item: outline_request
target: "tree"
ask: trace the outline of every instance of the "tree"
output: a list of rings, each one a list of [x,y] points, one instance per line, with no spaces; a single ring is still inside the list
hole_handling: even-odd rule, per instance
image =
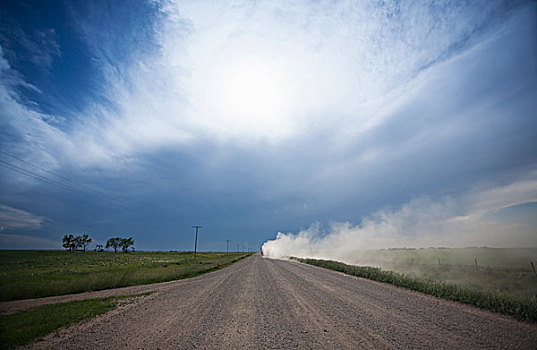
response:
[[[86,251],[86,249],[92,241],[92,237],[91,239],[88,234],[79,235],[75,236],[71,234],[67,235],[64,235],[62,242],[63,242],[62,246],[72,252],[80,249],[84,251]]]
[[[80,242],[84,252],[85,251],[86,251],[87,246],[92,242],[92,238],[91,237],[90,239],[88,234],[83,234],[80,240],[82,242]]]
[[[95,248],[95,252],[102,252],[103,250],[103,245],[99,244],[97,244]]]
[[[134,245],[134,241],[132,237],[128,237],[130,238],[125,238],[121,239],[121,243],[120,244],[122,248],[123,252],[127,253],[129,247]]]
[[[63,243],[62,246],[72,252],[73,251],[74,251],[76,246],[75,241],[75,237],[71,234],[67,235],[64,235],[63,239],[62,240]]]
[[[78,235],[79,236],[75,236],[74,239],[75,249],[78,250],[82,248],[83,246],[83,240],[82,236]]]
[[[113,249],[116,254],[118,249],[121,245],[122,238],[117,237],[115,238],[111,238],[107,240],[106,244],[106,248],[112,247]]]

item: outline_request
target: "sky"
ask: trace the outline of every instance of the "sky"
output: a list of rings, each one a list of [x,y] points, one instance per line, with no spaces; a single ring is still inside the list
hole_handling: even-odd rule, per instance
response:
[[[264,243],[279,256],[326,245],[357,249],[396,247],[455,246],[537,247],[537,2],[528,0],[422,1],[80,1],[3,1],[0,7],[0,249],[60,249],[62,235],[89,233],[97,245],[114,236],[134,237],[137,250],[193,250],[194,225],[200,225],[199,250],[225,250],[230,239],[230,250],[243,249],[258,250]]]

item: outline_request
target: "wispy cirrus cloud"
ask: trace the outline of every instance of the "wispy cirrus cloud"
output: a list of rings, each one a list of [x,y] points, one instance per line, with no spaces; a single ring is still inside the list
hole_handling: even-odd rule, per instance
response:
[[[26,229],[36,229],[40,228],[42,224],[46,219],[42,216],[36,215],[28,211],[11,207],[6,205],[0,204],[0,224],[1,230]]]
[[[160,4],[151,25],[137,36],[141,49],[123,50],[131,55],[126,56],[115,48],[126,46],[114,40],[114,31],[120,30],[113,20],[103,23],[92,20],[108,16],[96,4],[78,25],[100,63],[104,74],[103,95],[111,104],[97,102],[82,110],[67,134],[58,131],[56,141],[68,148],[62,153],[70,158],[84,153],[78,164],[117,164],[117,160],[135,155],[141,150],[157,150],[163,147],[183,147],[203,139],[235,143],[281,142],[311,134],[339,133],[334,146],[382,124],[385,119],[400,114],[399,108],[408,98],[416,77],[494,37],[498,26],[509,22],[509,16],[521,16],[526,2],[474,2],[467,4],[386,4],[382,6],[368,2],[306,3],[291,1],[274,6],[268,2],[254,3],[246,1],[232,5],[199,2]],[[41,31],[37,41],[48,47],[48,54],[34,57],[60,55],[59,47],[54,45],[55,30]],[[55,115],[43,115],[33,120],[57,120]],[[243,70],[260,83],[241,78]],[[367,155],[379,154],[379,147],[371,147]],[[72,151],[75,147],[85,152]]]
[[[37,29],[25,31],[17,21],[3,17],[0,23],[0,41],[3,45],[9,59],[19,62],[28,61],[40,69],[48,72],[54,60],[62,56],[61,48],[58,41],[57,34],[54,28]]]

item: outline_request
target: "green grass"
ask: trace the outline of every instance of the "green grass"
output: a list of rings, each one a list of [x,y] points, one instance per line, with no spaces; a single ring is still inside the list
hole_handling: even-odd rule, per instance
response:
[[[58,329],[104,313],[115,308],[118,304],[131,302],[134,298],[148,295],[152,292],[139,294],[83,300],[64,303],[45,305],[31,309],[7,315],[0,315],[0,348],[5,349],[11,349],[28,343],[35,339],[46,335]]]
[[[307,259],[293,258],[294,260],[313,265],[380,282],[393,284],[393,285],[428,294],[440,298],[460,302],[495,312],[515,317],[520,320],[537,323],[537,301],[533,298],[512,295],[486,290],[461,286],[456,284],[414,277],[391,271],[384,271],[379,268],[363,266],[356,266],[328,260]]]
[[[34,298],[145,284],[169,281],[197,276],[226,266],[248,255],[244,253],[198,253],[195,262],[192,253],[166,252],[152,252],[118,253],[105,252],[101,253],[89,252],[43,251],[11,251],[5,250],[0,252],[0,301]]]

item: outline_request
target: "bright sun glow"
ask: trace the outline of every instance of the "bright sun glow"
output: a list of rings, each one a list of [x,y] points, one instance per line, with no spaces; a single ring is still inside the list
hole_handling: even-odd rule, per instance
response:
[[[287,118],[289,103],[289,89],[285,77],[279,66],[269,61],[258,60],[239,60],[230,64],[223,64],[212,72],[211,79],[214,84],[209,88],[210,93],[205,100],[210,102],[202,105],[205,111],[204,118],[209,120],[214,128],[237,132],[248,135],[282,136],[288,132],[290,127]]]
[[[275,117],[277,113],[281,112],[285,103],[285,97],[283,93],[283,83],[278,75],[276,70],[266,64],[261,64],[257,63],[241,67],[235,67],[228,72],[225,81],[224,91],[222,91],[222,98],[228,112],[244,117],[252,118],[267,117]]]

